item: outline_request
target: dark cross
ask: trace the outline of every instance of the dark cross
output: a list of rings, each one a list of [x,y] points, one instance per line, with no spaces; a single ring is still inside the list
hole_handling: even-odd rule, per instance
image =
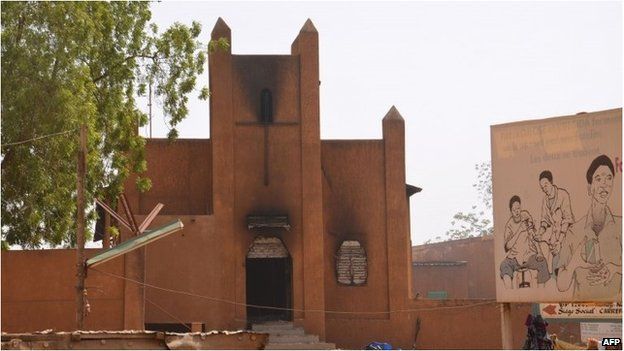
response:
[[[267,186],[269,185],[269,145],[268,141],[269,137],[269,131],[268,124],[265,124],[264,127],[264,185]]]
[[[263,155],[264,159],[263,164],[264,171],[263,182],[265,186],[269,186],[269,130],[271,126],[289,126],[298,125],[298,122],[274,122],[273,119],[272,96],[269,89],[263,89],[260,98],[260,113],[258,121],[244,121],[236,122],[237,125],[244,126],[262,126],[264,130],[264,140]]]
[[[265,88],[261,93],[261,113],[260,117],[261,121],[264,126],[264,185],[267,186],[269,185],[269,130],[268,126],[273,122],[272,107],[272,96],[270,90]]]
[[[267,186],[269,185],[269,131],[270,127],[275,126],[289,126],[298,125],[298,122],[275,122],[267,123],[261,122],[264,129],[264,185]],[[244,125],[250,123],[238,123]],[[257,122],[253,124],[257,124]]]

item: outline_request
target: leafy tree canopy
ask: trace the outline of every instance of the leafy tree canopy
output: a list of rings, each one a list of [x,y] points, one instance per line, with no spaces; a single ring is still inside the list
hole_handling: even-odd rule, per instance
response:
[[[173,139],[177,134],[175,126],[188,115],[187,101],[195,86],[197,76],[203,72],[205,61],[205,49],[198,40],[201,29],[196,21],[189,26],[177,23],[162,32],[150,22],[151,14],[148,2],[11,2],[1,4],[2,45],[1,52],[2,202],[1,206],[3,248],[8,243],[33,248],[46,243],[54,245],[75,243],[76,185],[76,161],[79,127],[84,122],[88,127],[88,143],[86,193],[88,204],[95,197],[112,200],[121,192],[123,183],[130,173],[142,174],[147,167],[144,155],[145,140],[137,134],[137,129],[147,123],[147,116],[137,108],[136,98],[145,94],[146,87],[151,84],[171,128],[169,135]],[[137,186],[142,192],[150,188],[150,180],[138,176]],[[92,210],[88,217],[92,222],[96,215]],[[204,88],[199,94],[205,98],[208,91]]]
[[[479,198],[479,203],[473,205],[469,211],[465,212],[461,211],[455,214],[451,222],[452,228],[445,233],[444,237],[438,236],[433,240],[426,241],[428,243],[435,241],[444,241],[455,240],[488,235],[493,235],[492,212],[492,184],[491,163],[481,163],[474,166],[477,173],[477,179],[473,186],[477,191]]]

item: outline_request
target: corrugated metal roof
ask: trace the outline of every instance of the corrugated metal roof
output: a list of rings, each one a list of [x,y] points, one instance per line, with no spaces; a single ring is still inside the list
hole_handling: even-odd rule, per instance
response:
[[[171,234],[177,231],[182,230],[184,226],[180,220],[178,219],[172,222],[153,230],[147,230],[143,234],[126,241],[114,247],[104,251],[86,261],[87,267],[93,267],[138,248]]]

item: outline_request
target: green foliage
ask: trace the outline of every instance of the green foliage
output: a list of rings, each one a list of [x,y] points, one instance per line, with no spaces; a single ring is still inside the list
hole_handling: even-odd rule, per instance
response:
[[[137,177],[136,182],[136,186],[139,191],[144,192],[148,191],[151,187],[151,180],[148,178],[141,177]]]
[[[210,52],[213,52],[220,49],[225,50],[226,50],[231,47],[230,46],[228,39],[223,37],[216,40],[213,40],[209,43],[208,48]]]
[[[475,164],[475,169],[477,172],[477,182],[473,186],[477,191],[480,199],[485,209],[492,210],[492,180],[491,165],[488,161],[488,163]]]
[[[119,237],[120,233],[118,228],[114,226],[111,226],[107,228],[108,233],[111,238],[115,238]]]
[[[463,239],[473,237],[484,236],[493,234],[493,224],[491,219],[492,201],[492,180],[491,167],[490,163],[475,164],[475,170],[477,173],[477,182],[472,186],[477,190],[480,202],[481,204],[473,205],[470,211],[466,212],[461,211],[455,214],[451,222],[452,228],[445,233],[444,237],[438,236],[433,241],[443,241]],[[430,239],[427,243],[432,242]]]
[[[151,16],[148,2],[6,2],[1,7],[2,45],[1,49],[2,177],[2,244],[38,247],[44,243],[72,245],[75,241],[76,158],[78,146],[78,127],[85,122],[88,127],[88,142],[86,194],[88,204],[96,197],[112,202],[122,190],[123,183],[131,172],[142,173],[147,169],[144,152],[145,140],[137,134],[138,128],[146,124],[148,116],[137,108],[136,97],[145,94],[145,86],[151,85],[162,106],[171,129],[170,136],[178,136],[175,128],[188,114],[188,97],[195,87],[196,77],[203,72],[206,56],[198,40],[201,28],[195,21],[190,27],[177,22],[160,34],[156,25],[149,24]],[[141,191],[147,191],[151,185],[149,179],[138,177],[136,184]],[[69,133],[16,144],[18,142],[65,131]],[[92,222],[96,217],[92,207],[87,219]]]
[[[207,100],[210,94],[208,89],[209,88],[205,87],[201,89],[199,97],[200,100]]]
[[[446,232],[447,240],[454,240],[489,235],[493,234],[492,220],[484,217],[484,212],[482,211],[478,213],[474,212],[459,212],[454,215],[451,223],[454,227]]]

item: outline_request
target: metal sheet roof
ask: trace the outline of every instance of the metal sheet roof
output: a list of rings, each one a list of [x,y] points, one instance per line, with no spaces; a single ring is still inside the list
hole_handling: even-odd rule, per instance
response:
[[[86,263],[87,267],[93,267],[100,264],[129,252],[135,249],[139,248],[173,233],[180,230],[184,227],[182,222],[178,219],[163,226],[153,230],[147,230],[141,235],[135,237],[105,251],[87,260]]]

